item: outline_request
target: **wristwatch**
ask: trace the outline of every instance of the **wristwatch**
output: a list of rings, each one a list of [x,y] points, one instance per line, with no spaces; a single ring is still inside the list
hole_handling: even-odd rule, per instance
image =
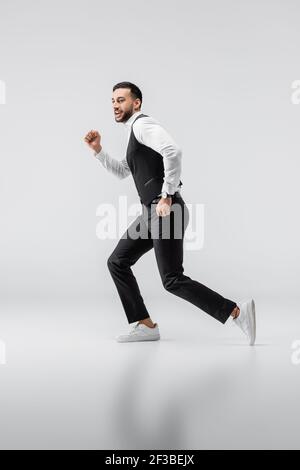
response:
[[[173,196],[165,191],[162,191],[161,196],[161,197],[165,199],[166,198]]]

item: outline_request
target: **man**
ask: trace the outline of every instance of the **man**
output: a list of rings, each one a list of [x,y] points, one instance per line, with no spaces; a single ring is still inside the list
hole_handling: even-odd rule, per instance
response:
[[[113,158],[102,148],[100,132],[92,129],[85,137],[85,141],[94,152],[95,156],[107,170],[122,179],[131,174],[133,178],[142,206],[142,212],[127,229],[108,259],[107,264],[121,300],[129,324],[134,323],[128,334],[120,335],[115,339],[120,342],[160,340],[158,324],[153,322],[145,305],[136,280],[131,268],[141,256],[153,248],[162,282],[166,290],[190,302],[224,324],[230,316],[246,335],[250,345],[254,344],[256,335],[255,304],[253,299],[240,303],[236,303],[224,297],[205,286],[183,274],[183,240],[189,217],[188,209],[181,195],[182,183],[180,179],[182,151],[158,121],[141,112],[142,94],[140,89],[131,82],[120,82],[113,87],[112,102],[115,121],[124,124],[128,131],[127,155],[120,161]]]

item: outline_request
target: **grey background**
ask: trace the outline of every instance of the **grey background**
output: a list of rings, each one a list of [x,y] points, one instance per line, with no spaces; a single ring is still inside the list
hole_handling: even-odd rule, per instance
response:
[[[1,218],[0,249],[1,338],[6,341],[8,362],[0,368],[0,375],[12,374],[17,383],[21,378],[21,357],[27,357],[32,365],[37,338],[45,345],[58,344],[48,331],[68,333],[74,324],[72,301],[78,308],[78,336],[73,345],[79,345],[88,325],[103,333],[105,327],[112,336],[126,319],[105,262],[118,240],[99,240],[96,236],[96,208],[103,202],[117,205],[119,195],[128,195],[128,203],[139,202],[132,178],[120,181],[106,172],[83,141],[84,134],[93,127],[101,131],[103,146],[116,158],[124,158],[126,137],[124,126],[114,122],[111,104],[112,85],[126,79],[137,84],[144,94],[143,111],[159,120],[183,149],[182,194],[185,202],[205,204],[205,240],[203,250],[185,252],[185,273],[233,300],[254,297],[260,307],[261,330],[269,339],[261,342],[270,344],[270,338],[280,338],[283,317],[290,327],[281,345],[287,362],[282,361],[283,370],[289,366],[290,343],[300,332],[299,320],[290,318],[298,313],[299,257],[299,106],[291,104],[292,82],[299,78],[299,1],[151,1],[104,2],[94,1],[3,1],[0,11],[0,79],[6,82],[6,104],[0,106],[0,202]],[[209,338],[223,337],[223,331],[191,306],[167,295],[161,284],[152,250],[136,265],[135,270],[144,298],[166,329],[177,319],[178,335],[191,332],[191,322],[203,322],[200,333]],[[7,434],[2,446],[83,446],[135,445],[134,434],[130,443],[119,443],[113,431],[111,441],[95,434],[75,436],[67,432],[63,435],[48,434],[42,424],[30,433]],[[278,445],[288,445],[286,428],[278,437]],[[90,353],[88,335],[79,356]],[[36,332],[26,329],[26,318],[39,327]],[[11,397],[12,383],[7,377],[5,398]],[[69,365],[62,349],[59,358],[69,371]],[[201,441],[209,447],[218,440]],[[48,350],[55,370],[58,363]],[[274,324],[273,307],[279,310]],[[7,424],[14,421],[7,410]],[[69,327],[60,325],[63,317]],[[41,409],[50,410],[46,401]],[[32,415],[39,416],[33,405]],[[105,333],[102,345],[106,352]]]

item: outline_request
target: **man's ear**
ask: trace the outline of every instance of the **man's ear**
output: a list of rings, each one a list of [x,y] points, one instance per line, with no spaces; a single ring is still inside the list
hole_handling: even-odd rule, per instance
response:
[[[139,108],[138,111],[141,111],[141,106],[142,104],[139,98],[138,97],[135,101],[135,103],[138,103],[139,104]]]

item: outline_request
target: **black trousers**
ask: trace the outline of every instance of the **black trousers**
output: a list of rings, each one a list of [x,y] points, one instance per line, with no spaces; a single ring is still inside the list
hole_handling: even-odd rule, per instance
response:
[[[180,193],[176,192],[172,198],[171,213],[167,216],[158,216],[155,209],[160,198],[154,199],[151,204],[146,206],[142,204],[142,214],[137,217],[124,233],[107,261],[108,267],[117,290],[129,323],[135,322],[150,317],[145,305],[136,280],[131,268],[141,256],[153,248],[163,286],[169,292],[190,302],[222,323],[226,322],[232,311],[237,305],[234,301],[224,298],[223,296],[184,274],[183,261],[183,244],[184,234],[189,221],[189,211]]]

